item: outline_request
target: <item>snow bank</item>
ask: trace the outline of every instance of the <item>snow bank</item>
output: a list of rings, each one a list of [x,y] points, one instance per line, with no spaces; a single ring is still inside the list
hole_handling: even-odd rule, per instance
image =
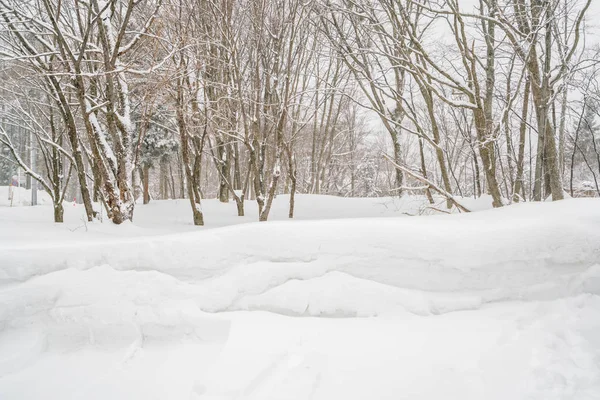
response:
[[[458,309],[470,309],[487,302],[502,300],[553,298],[581,293],[596,293],[600,288],[600,201],[592,199],[581,199],[553,203],[517,205],[501,209],[469,214],[430,217],[253,223],[200,232],[140,238],[117,238],[110,240],[5,244],[0,244],[0,279],[6,283],[25,281],[34,276],[68,269],[83,270],[107,264],[115,275],[120,271],[155,271],[185,283],[195,295],[200,309],[210,312],[243,309],[262,309],[292,314],[373,315],[401,309],[420,314],[441,313]]]
[[[442,216],[255,223],[177,234],[150,234],[137,224],[119,227],[93,225],[88,232],[72,233],[68,242],[57,234],[43,242],[35,236],[55,232],[56,226],[29,220],[32,240],[0,240],[0,399],[15,400],[80,398],[137,400],[158,399],[355,400],[368,398],[426,400],[445,398],[505,400],[594,399],[600,391],[600,209],[600,200],[583,199],[539,204],[526,204],[469,214]],[[20,221],[21,210],[11,208],[2,221]]]

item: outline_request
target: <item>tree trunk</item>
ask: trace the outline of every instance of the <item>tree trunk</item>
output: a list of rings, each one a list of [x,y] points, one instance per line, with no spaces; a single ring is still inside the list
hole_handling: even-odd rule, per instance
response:
[[[233,145],[233,169],[234,173],[233,186],[235,190],[242,190],[242,186],[243,186],[242,182],[241,173],[241,165],[240,158],[239,143],[236,141]]]
[[[290,143],[285,146],[288,162],[288,175],[290,182],[290,188],[289,195],[290,193],[289,208],[288,218],[294,218],[295,198],[297,182],[297,173],[296,169],[295,160],[292,152],[291,143]]]
[[[532,46],[526,65],[531,76],[533,100],[535,106],[539,137],[543,140],[543,150],[544,168],[547,172],[553,200],[560,200],[564,198],[559,162],[556,146],[555,133],[554,129],[548,117],[551,93],[549,84],[552,42],[552,35],[551,24],[553,19],[552,12],[552,8],[547,0],[545,1],[546,11],[546,23],[545,48],[544,71],[540,69],[536,47]],[[536,180],[536,184],[541,185],[542,174]],[[538,188],[538,194],[541,199],[541,188]],[[536,168],[536,179],[538,174]]]
[[[189,150],[190,142],[188,138],[187,127],[185,120],[183,90],[183,83],[179,80],[177,90],[177,110],[176,114],[178,127],[180,138],[182,162],[185,173],[188,195],[192,211],[194,225],[200,226],[204,225],[203,214],[201,206],[201,201],[199,191],[194,178],[194,174],[192,170]]]
[[[278,182],[281,175],[280,155],[278,154],[275,161],[274,170],[271,177],[271,181],[267,193],[267,197],[263,207],[262,211],[259,215],[259,221],[263,222],[267,221],[274,198],[277,191]]]
[[[273,171],[271,176],[271,180],[267,194],[265,205],[262,211],[259,215],[259,221],[267,221],[273,201],[275,197],[279,180],[281,175],[281,159],[283,148],[284,128],[287,117],[287,104],[285,100],[284,102],[276,129],[276,138],[275,157]]]
[[[62,204],[62,202],[59,202],[54,204],[54,222],[57,223],[63,223],[64,221],[64,208]]]
[[[144,165],[143,168],[143,183],[142,181],[143,187],[143,204],[147,204],[150,202],[149,187],[149,176],[150,166],[148,165]],[[161,177],[161,181],[163,179],[162,175]]]
[[[253,144],[249,152],[250,160],[250,164],[253,168],[253,174],[252,178],[254,193],[255,198],[257,203],[259,215],[261,215],[263,211],[265,203],[265,200],[263,188],[263,164],[264,164],[261,146],[257,140],[254,140]]]
[[[79,186],[88,222],[91,222],[96,215],[96,213],[93,208],[93,205],[88,186],[83,157],[81,150],[81,146],[79,142],[78,135],[74,120],[72,114],[70,112],[62,112],[63,117],[67,126],[67,135],[72,149],[72,153],[75,163]],[[96,177],[94,173],[94,186],[96,181]],[[60,111],[64,111],[63,106]],[[61,104],[62,102],[62,96],[61,98]]]
[[[426,179],[428,179],[428,177],[426,165],[425,161],[424,152],[423,140],[422,138],[418,138],[419,145],[419,149],[421,164],[421,170],[422,176]],[[430,204],[434,204],[434,200],[429,187],[428,186],[425,190],[426,196]]]
[[[229,203],[229,193],[228,184],[230,184],[230,155],[228,149],[228,147],[223,139],[217,136],[217,167],[219,170],[219,179],[218,198],[220,202],[225,203]]]
[[[399,169],[396,168],[395,171],[394,181],[395,189],[395,193],[397,193],[398,197],[401,197],[403,193],[403,172]],[[393,142],[394,156],[394,161],[397,165],[402,163],[401,158],[401,148],[398,136],[395,132],[391,137]]]
[[[525,85],[521,119],[519,134],[519,140],[518,155],[516,169],[516,175],[513,193],[513,201],[519,203],[523,186],[524,154],[528,114],[530,90],[530,80],[527,78]]]
[[[495,82],[495,24],[493,20],[488,20],[485,34],[486,50],[486,76],[485,95],[483,103],[483,109],[474,110],[475,123],[478,136],[479,146],[487,184],[489,192],[492,197],[494,207],[502,207],[502,198],[496,174],[496,155],[495,150],[496,144],[493,139],[494,135],[493,131],[494,127],[493,122],[493,94]],[[495,1],[491,1],[490,15],[493,19],[495,15]],[[476,78],[476,71],[473,66],[472,76]]]
[[[175,187],[175,180],[173,172],[172,164],[170,163],[168,167],[169,168],[170,178],[170,192],[171,194],[169,198],[176,199],[177,197]]]
[[[474,109],[474,114],[475,122],[479,145],[479,151],[482,161],[484,172],[489,193],[492,197],[494,207],[502,207],[502,198],[496,176],[496,168],[494,144],[487,133],[491,133],[491,125],[492,121],[488,121],[485,116],[484,111],[480,109]]]
[[[235,196],[234,199],[236,203],[237,210],[238,216],[242,217],[243,216],[245,215],[244,208],[244,201],[243,196],[241,197]]]

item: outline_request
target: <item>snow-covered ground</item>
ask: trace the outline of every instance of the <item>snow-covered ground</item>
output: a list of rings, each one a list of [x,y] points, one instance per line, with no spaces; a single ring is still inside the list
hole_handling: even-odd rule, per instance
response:
[[[0,186],[0,207],[8,207],[31,206],[32,191],[23,187],[18,187]],[[37,204],[43,205],[52,204],[52,199],[44,190],[37,190]]]
[[[66,205],[65,224],[53,224],[51,207],[0,207],[0,399],[328,399],[600,399],[600,199],[580,199],[551,203],[515,205],[501,209],[462,214],[411,217],[423,210],[421,199],[344,199],[321,196],[299,196],[296,220],[287,221],[287,197],[276,199],[272,222],[256,224],[255,204],[247,202],[247,218],[236,217],[234,203],[226,205],[210,200],[203,202],[207,226],[198,228],[191,225],[187,200],[157,201],[137,206],[134,223],[119,227],[106,223],[84,224],[81,206]],[[473,209],[486,209],[489,201],[464,201]]]

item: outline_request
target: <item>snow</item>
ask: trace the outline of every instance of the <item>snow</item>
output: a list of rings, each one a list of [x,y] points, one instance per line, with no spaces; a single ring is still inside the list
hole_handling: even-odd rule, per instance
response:
[[[31,190],[23,187],[12,187],[13,193],[12,206],[16,207],[19,206],[31,206]],[[0,186],[0,207],[11,207],[11,202],[9,196],[9,190],[10,190],[8,186]],[[43,190],[38,188],[37,193],[37,203],[41,205],[53,205],[52,198]]]
[[[0,207],[0,399],[384,399],[598,399],[600,388],[600,199],[573,199],[557,202],[520,204],[489,211],[489,198],[464,204],[478,213],[408,217],[422,210],[423,198],[354,199],[301,195],[296,198],[297,220],[287,221],[287,196],[275,199],[270,222],[257,224],[256,204],[246,202],[246,217],[236,217],[236,204],[203,199],[206,227],[193,227],[188,200],[155,201],[136,207],[134,222],[117,227],[107,223],[83,224],[81,205],[65,207],[65,225],[51,223],[52,207]]]

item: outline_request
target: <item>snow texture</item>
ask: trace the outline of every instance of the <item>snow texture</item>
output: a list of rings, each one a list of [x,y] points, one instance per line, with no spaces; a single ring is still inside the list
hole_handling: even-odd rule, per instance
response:
[[[412,399],[598,399],[600,392],[600,200],[590,199],[519,205],[467,214],[409,217],[420,207],[414,199],[340,199],[322,196],[298,196],[297,209],[301,220],[239,224],[256,217],[247,202],[248,218],[235,219],[235,203],[225,205],[212,200],[204,201],[208,229],[183,223],[186,200],[157,202],[136,207],[136,220],[121,227],[96,223],[75,228],[82,206],[66,207],[66,225],[53,224],[41,218],[52,210],[48,206],[0,208],[0,399]],[[272,217],[284,220],[287,197],[276,198]],[[482,201],[471,208],[486,208]]]

